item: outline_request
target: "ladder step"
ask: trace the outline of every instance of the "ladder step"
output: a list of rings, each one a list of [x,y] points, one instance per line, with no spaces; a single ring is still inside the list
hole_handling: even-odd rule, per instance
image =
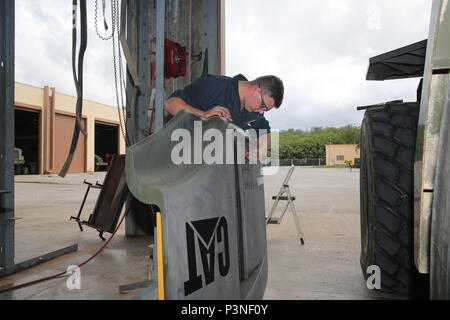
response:
[[[270,218],[269,219],[267,222],[267,224],[280,224],[280,218],[274,217]]]
[[[282,196],[278,197],[279,196],[274,196],[273,195],[272,200],[289,200],[289,199],[293,201],[294,200],[297,198],[294,196],[293,196],[290,198],[286,196]]]

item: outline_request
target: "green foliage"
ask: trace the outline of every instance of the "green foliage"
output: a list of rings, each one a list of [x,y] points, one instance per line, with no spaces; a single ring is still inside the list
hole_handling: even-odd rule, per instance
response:
[[[279,153],[280,159],[293,159],[316,158],[325,158],[325,144],[355,144],[359,145],[360,141],[360,127],[349,125],[338,128],[331,127],[327,128],[318,127],[314,127],[307,131],[290,129],[281,131],[280,134],[280,148]]]

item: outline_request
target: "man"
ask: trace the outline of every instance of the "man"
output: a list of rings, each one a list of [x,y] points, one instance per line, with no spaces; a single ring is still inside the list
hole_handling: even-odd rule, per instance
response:
[[[190,84],[183,89],[175,91],[165,103],[164,107],[166,111],[175,116],[181,110],[186,109],[207,118],[215,116],[223,117],[244,130],[255,129],[258,135],[260,129],[266,129],[268,134],[259,137],[259,147],[260,153],[270,146],[270,126],[268,121],[264,118],[264,113],[274,108],[279,108],[282,102],[284,94],[284,88],[283,83],[277,76],[263,76],[249,82],[243,75],[238,75],[233,78],[229,77],[206,74],[196,79]]]

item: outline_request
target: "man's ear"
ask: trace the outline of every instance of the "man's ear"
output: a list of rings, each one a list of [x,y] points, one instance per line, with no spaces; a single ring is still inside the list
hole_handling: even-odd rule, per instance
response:
[[[254,89],[252,91],[252,96],[259,96],[261,94],[262,90],[262,89],[256,86],[254,86]]]

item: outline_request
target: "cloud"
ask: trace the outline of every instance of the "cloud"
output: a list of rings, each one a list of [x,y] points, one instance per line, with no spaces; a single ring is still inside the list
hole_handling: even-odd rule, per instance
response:
[[[16,81],[40,87],[47,85],[56,87],[56,91],[76,96],[76,92],[73,80],[72,65],[72,3],[68,1],[54,1],[16,0]],[[100,40],[95,32],[94,1],[88,1],[88,45],[84,60],[84,98],[111,105],[115,105],[114,76],[112,65],[112,42]],[[78,46],[80,42],[80,36],[78,32]]]
[[[309,1],[287,0],[278,1],[234,0],[226,0],[226,56],[227,74],[232,75],[241,73],[252,79],[264,74],[276,74],[285,82],[285,99],[281,109],[266,114],[272,127],[278,129],[296,128],[307,129],[313,126],[342,126],[348,124],[360,124],[364,112],[356,112],[356,106],[398,99],[410,100],[415,98],[418,79],[393,81],[378,83],[365,81],[369,57],[374,56],[427,38],[429,19],[431,4],[427,1],[402,0],[394,1],[380,0],[376,1],[360,0],[321,0]]]
[[[369,82],[365,80],[369,57],[427,38],[431,8],[431,2],[420,0],[301,0],[226,0],[226,70],[228,75],[243,74],[252,79],[264,74],[275,74],[284,80],[286,90],[284,103],[280,109],[266,113],[273,129],[295,128],[306,129],[315,126],[341,126],[349,124],[359,125],[364,112],[356,112],[356,106],[398,99],[414,100],[419,79],[400,80],[383,82]],[[16,80],[36,86],[52,85],[60,92],[75,95],[72,72],[71,54],[72,38],[72,7],[70,1],[50,0],[16,0]],[[95,30],[94,1],[88,1],[88,19],[89,31],[84,72],[84,98],[115,106],[115,92],[111,42],[99,40]]]

